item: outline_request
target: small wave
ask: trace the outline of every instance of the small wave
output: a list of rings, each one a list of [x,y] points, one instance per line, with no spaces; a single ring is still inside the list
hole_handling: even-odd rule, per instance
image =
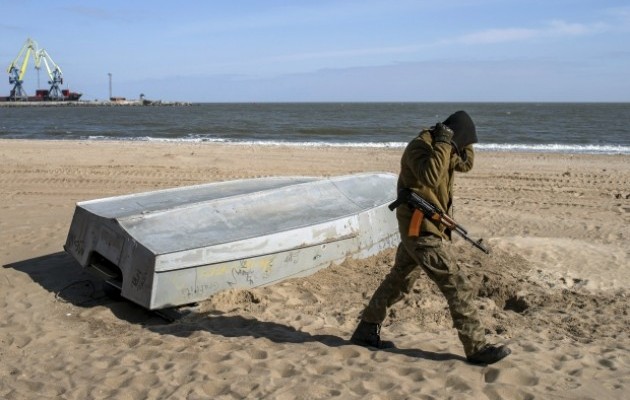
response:
[[[475,149],[482,151],[518,152],[532,152],[555,153],[586,154],[604,154],[608,155],[621,154],[627,155],[630,154],[630,146],[610,145],[587,145],[565,144],[476,144]]]
[[[174,138],[159,138],[146,136],[142,137],[121,137],[115,138],[103,136],[89,136],[82,139],[91,140],[111,140],[134,141],[143,141],[173,143],[218,143],[241,146],[302,147],[365,148],[403,149],[408,142],[347,142],[303,141],[245,140],[221,138],[198,137]],[[630,155],[630,146],[610,145],[584,145],[562,144],[475,144],[475,149],[479,151],[516,152],[566,153],[571,154],[596,154],[613,155],[617,154]]]
[[[181,138],[170,138],[140,137],[120,137],[116,138],[101,136],[88,136],[81,139],[94,140],[111,140],[134,141],[143,141],[173,143],[220,143],[232,145],[257,146],[274,146],[297,147],[349,147],[354,148],[358,147],[377,148],[404,148],[407,142],[318,142],[314,141],[310,142],[259,140],[238,140],[222,138],[193,137]]]

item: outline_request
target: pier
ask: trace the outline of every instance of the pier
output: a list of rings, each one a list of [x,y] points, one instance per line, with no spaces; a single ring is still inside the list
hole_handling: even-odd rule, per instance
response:
[[[192,103],[175,101],[177,102],[154,101],[146,100],[126,100],[124,101],[8,101],[0,102],[0,107],[14,108],[25,107],[110,107],[161,106],[189,106],[194,104]]]

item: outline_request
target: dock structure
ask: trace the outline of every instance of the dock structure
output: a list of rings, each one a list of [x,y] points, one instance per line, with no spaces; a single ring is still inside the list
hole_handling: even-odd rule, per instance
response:
[[[115,101],[67,101],[0,101],[0,107],[12,108],[27,107],[125,107],[148,106],[190,106],[195,103],[174,101],[173,102],[161,101],[143,101],[139,100]]]
[[[364,258],[397,245],[399,238],[395,215],[386,206],[396,198],[396,176],[388,173],[364,173],[330,178],[304,177],[278,177],[230,181],[156,191],[81,202],[77,204],[64,249],[84,267],[102,274],[108,283],[120,289],[122,297],[152,310],[184,305],[204,300],[216,293],[231,288],[249,288],[272,284],[289,278],[308,275],[348,257]]]

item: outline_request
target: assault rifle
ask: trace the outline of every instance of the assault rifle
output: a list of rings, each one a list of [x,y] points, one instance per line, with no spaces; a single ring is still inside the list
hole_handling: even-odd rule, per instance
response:
[[[469,237],[467,231],[460,225],[456,223],[453,219],[440,209],[424,199],[410,189],[401,189],[396,200],[388,206],[392,211],[402,204],[407,204],[410,208],[414,209],[414,212],[409,230],[411,236],[419,236],[420,226],[423,217],[426,217],[435,222],[440,223],[452,231],[458,234],[467,241],[480,250],[489,255],[490,250],[482,243],[483,239],[475,240]]]

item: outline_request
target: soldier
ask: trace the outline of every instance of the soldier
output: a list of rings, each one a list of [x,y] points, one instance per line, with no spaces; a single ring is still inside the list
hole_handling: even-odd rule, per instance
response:
[[[404,205],[397,208],[396,215],[402,240],[397,250],[394,266],[377,289],[363,312],[361,320],[350,340],[357,345],[380,348],[393,347],[393,343],[380,340],[380,329],[388,308],[400,300],[411,291],[414,283],[423,271],[435,282],[447,300],[453,322],[463,346],[468,362],[475,364],[489,364],[499,361],[511,353],[506,345],[492,345],[487,343],[474,303],[474,294],[472,285],[450,254],[444,241],[450,241],[450,232],[442,225],[426,218],[421,221],[419,234],[410,229],[413,211]],[[401,161],[401,170],[397,184],[398,189],[409,188],[425,199],[443,210],[451,210],[454,172],[467,172],[473,168],[474,154],[472,144],[477,142],[475,124],[465,111],[458,111],[430,129],[425,129],[406,146]]]

